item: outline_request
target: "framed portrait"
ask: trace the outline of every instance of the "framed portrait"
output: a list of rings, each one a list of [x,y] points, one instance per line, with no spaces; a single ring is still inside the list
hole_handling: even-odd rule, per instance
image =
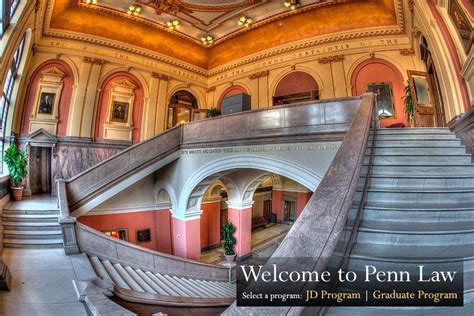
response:
[[[129,104],[124,102],[120,102],[114,101],[112,107],[111,121],[116,122],[121,122],[125,123],[128,122],[128,116]]]
[[[409,79],[412,90],[412,93],[414,97],[414,104],[418,106],[433,107],[433,104],[431,94],[431,88],[430,90],[431,85],[427,73],[418,71],[408,71]]]
[[[367,91],[375,93],[377,97],[377,101],[378,111],[379,118],[396,118],[394,99],[393,95],[392,82],[379,82],[377,83],[371,83],[367,85]]]
[[[55,95],[55,93],[43,92],[42,92],[40,96],[38,109],[38,113],[41,114],[52,114],[53,110]]]
[[[146,229],[142,230],[137,230],[136,235],[137,235],[136,238],[137,242],[150,242],[151,240],[151,230],[149,229]]]
[[[458,0],[447,1],[449,5],[448,9],[448,13],[454,25],[456,31],[463,45],[466,54],[469,54],[470,50],[472,47],[474,39],[474,30],[472,29],[470,20],[466,12],[462,8]]]

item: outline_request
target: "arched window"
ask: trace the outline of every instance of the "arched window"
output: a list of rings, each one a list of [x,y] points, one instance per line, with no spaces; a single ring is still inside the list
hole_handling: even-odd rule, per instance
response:
[[[319,88],[315,79],[310,75],[301,71],[296,71],[288,74],[279,82],[275,90],[273,101],[273,106],[279,105],[297,103],[305,102],[315,100],[319,100]]]
[[[9,26],[11,21],[11,19],[15,12],[18,6],[19,2],[19,0],[0,0],[0,8],[1,18],[0,22],[1,24],[0,33],[0,37],[3,35]]]
[[[21,60],[23,55],[26,37],[26,34],[22,39],[15,53],[6,78],[1,98],[0,104],[1,122],[0,120],[1,135],[3,139],[5,128],[5,124],[7,119],[7,115],[10,104],[15,80],[16,80]]]
[[[199,110],[197,100],[190,92],[183,90],[179,90],[173,94],[170,100],[168,111],[168,117],[167,128],[171,128],[178,124],[188,123],[199,119],[202,111]]]

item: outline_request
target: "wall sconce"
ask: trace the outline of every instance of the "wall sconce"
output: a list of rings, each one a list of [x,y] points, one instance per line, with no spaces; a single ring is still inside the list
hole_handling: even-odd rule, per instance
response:
[[[299,1],[297,0],[285,0],[284,2],[284,6],[291,9],[291,10],[295,10],[299,5]]]
[[[128,8],[127,14],[128,13],[130,15],[136,16],[140,13],[142,9],[141,7],[137,5],[131,4]]]
[[[170,30],[178,30],[181,26],[180,21],[176,19],[177,20],[171,20],[167,22],[167,25]]]
[[[205,45],[211,45],[213,42],[213,37],[210,35],[204,35],[201,39],[202,43]]]
[[[249,27],[250,25],[253,21],[251,18],[245,16],[241,16],[238,22],[239,27],[240,26]]]

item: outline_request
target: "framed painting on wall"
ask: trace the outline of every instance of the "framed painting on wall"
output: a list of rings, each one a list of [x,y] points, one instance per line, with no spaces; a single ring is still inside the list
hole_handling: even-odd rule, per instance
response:
[[[52,114],[53,110],[54,101],[55,97],[55,93],[46,92],[42,92],[40,96],[38,110],[38,114]]]
[[[393,94],[392,83],[390,82],[381,82],[377,83],[371,83],[367,85],[367,91],[375,93],[377,96],[377,100],[378,112],[379,118],[396,118],[395,106]]]
[[[112,105],[112,110],[111,121],[116,122],[118,122],[127,123],[128,119],[128,114],[129,104],[124,102],[120,102],[114,101]]]
[[[151,231],[148,227],[148,229],[138,230],[136,233],[137,236],[136,237],[137,242],[150,242],[151,240]]]

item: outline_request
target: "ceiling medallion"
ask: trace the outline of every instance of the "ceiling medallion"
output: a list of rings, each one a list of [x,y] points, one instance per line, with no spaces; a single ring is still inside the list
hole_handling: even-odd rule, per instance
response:
[[[155,9],[156,13],[156,14],[160,15],[163,13],[167,13],[175,15],[184,12],[192,13],[192,11],[186,8],[186,4],[179,0],[139,0],[136,2],[142,3]]]

